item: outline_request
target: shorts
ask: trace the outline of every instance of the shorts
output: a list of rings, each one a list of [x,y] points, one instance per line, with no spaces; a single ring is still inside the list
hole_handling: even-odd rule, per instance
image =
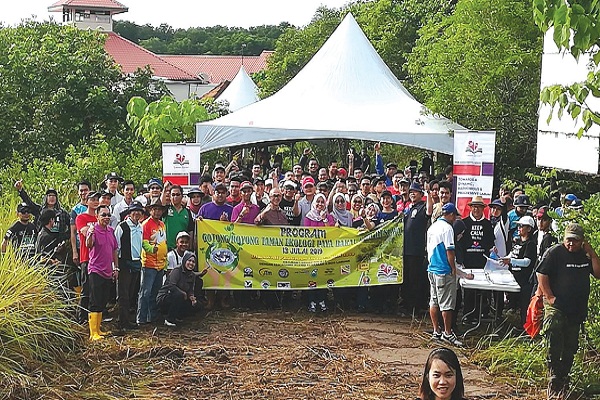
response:
[[[450,274],[444,275],[439,275],[428,271],[428,277],[430,284],[430,306],[438,306],[441,311],[447,311],[454,310],[456,305],[457,287],[457,282],[456,277]]]

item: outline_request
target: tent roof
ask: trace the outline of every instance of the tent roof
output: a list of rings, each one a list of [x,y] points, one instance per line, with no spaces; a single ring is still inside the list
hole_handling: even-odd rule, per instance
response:
[[[232,112],[236,111],[248,105],[260,101],[257,94],[258,88],[247,73],[243,66],[241,66],[238,73],[225,90],[217,98],[217,100],[226,100],[229,104],[229,110]]]
[[[359,27],[352,15],[348,14],[332,35],[304,68],[284,87],[274,95],[221,118],[197,124],[197,142],[201,144],[201,152],[218,148],[264,142],[333,138],[361,139],[399,144],[451,154],[453,153],[453,139],[449,131],[466,129],[443,117],[430,114],[424,106],[415,100],[388,68]]]

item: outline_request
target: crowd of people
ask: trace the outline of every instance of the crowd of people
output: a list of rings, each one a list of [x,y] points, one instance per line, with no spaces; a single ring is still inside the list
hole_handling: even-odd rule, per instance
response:
[[[202,277],[207,270],[199,271],[195,252],[196,220],[201,219],[260,225],[339,226],[370,230],[399,216],[404,222],[403,251],[403,283],[336,292],[333,304],[326,289],[308,290],[305,294],[307,310],[312,313],[326,311],[334,304],[343,304],[360,312],[403,313],[411,315],[428,312],[433,324],[432,339],[462,345],[455,332],[458,312],[462,308],[466,323],[480,316],[503,318],[502,314],[515,309],[523,324],[531,296],[537,292],[545,296],[548,308],[546,329],[550,338],[549,366],[553,376],[552,390],[559,393],[566,387],[580,325],[586,317],[590,273],[600,278],[600,268],[595,252],[585,241],[581,226],[568,224],[563,242],[557,245],[554,232],[557,228],[548,211],[564,216],[581,211],[582,203],[574,194],[562,193],[560,205],[532,204],[522,189],[501,187],[494,199],[487,204],[481,196],[474,196],[468,204],[468,214],[462,219],[452,201],[452,167],[433,177],[431,162],[424,160],[421,170],[412,165],[404,169],[391,162],[384,165],[379,143],[374,146],[375,171],[371,173],[369,151],[348,153],[347,169],[332,161],[323,168],[307,148],[289,171],[281,171],[281,163],[243,165],[235,159],[226,165],[217,163],[211,172],[206,168],[198,186],[185,192],[181,186],[154,177],[136,191],[136,184],[111,171],[96,190],[86,180],[76,184],[80,201],[69,212],[62,207],[56,190],[48,188],[40,205],[31,200],[21,180],[14,185],[23,202],[17,208],[18,221],[6,232],[2,246],[3,253],[10,243],[31,257],[36,255],[49,264],[68,263],[79,266],[79,279],[73,286],[81,288],[77,318],[82,323],[89,322],[91,340],[102,339],[100,324],[110,299],[116,299],[119,311],[118,324],[123,331],[164,319],[165,325],[174,326],[187,314],[202,305],[206,308],[227,307],[231,299],[228,292],[202,291]],[[484,268],[489,258],[498,260],[510,270],[522,290],[518,293],[494,293],[479,300],[475,291],[460,289],[456,278],[473,279],[467,271]],[[246,305],[252,304],[245,291],[232,300]],[[273,296],[262,295],[268,302]]]

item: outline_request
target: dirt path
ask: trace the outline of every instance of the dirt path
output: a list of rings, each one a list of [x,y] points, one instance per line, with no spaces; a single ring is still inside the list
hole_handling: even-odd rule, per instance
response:
[[[205,318],[187,322],[174,329],[163,327],[149,327],[128,335],[107,338],[103,343],[92,345],[86,353],[85,379],[72,394],[77,398],[214,399],[414,399],[426,357],[436,344],[429,341],[427,320],[415,321],[408,318],[367,316],[360,314],[311,318],[307,313],[273,312],[231,313],[212,313]],[[542,393],[525,393],[525,388],[517,389],[501,379],[494,379],[481,369],[467,361],[468,349],[458,351],[466,381],[467,394],[470,399],[544,399]]]

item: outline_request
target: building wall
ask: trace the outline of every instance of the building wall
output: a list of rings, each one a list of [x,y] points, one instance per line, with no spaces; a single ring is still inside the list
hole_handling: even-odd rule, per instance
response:
[[[201,84],[182,82],[166,82],[167,87],[177,101],[182,101],[194,96],[199,98],[206,93],[211,90],[217,85],[213,84]]]

